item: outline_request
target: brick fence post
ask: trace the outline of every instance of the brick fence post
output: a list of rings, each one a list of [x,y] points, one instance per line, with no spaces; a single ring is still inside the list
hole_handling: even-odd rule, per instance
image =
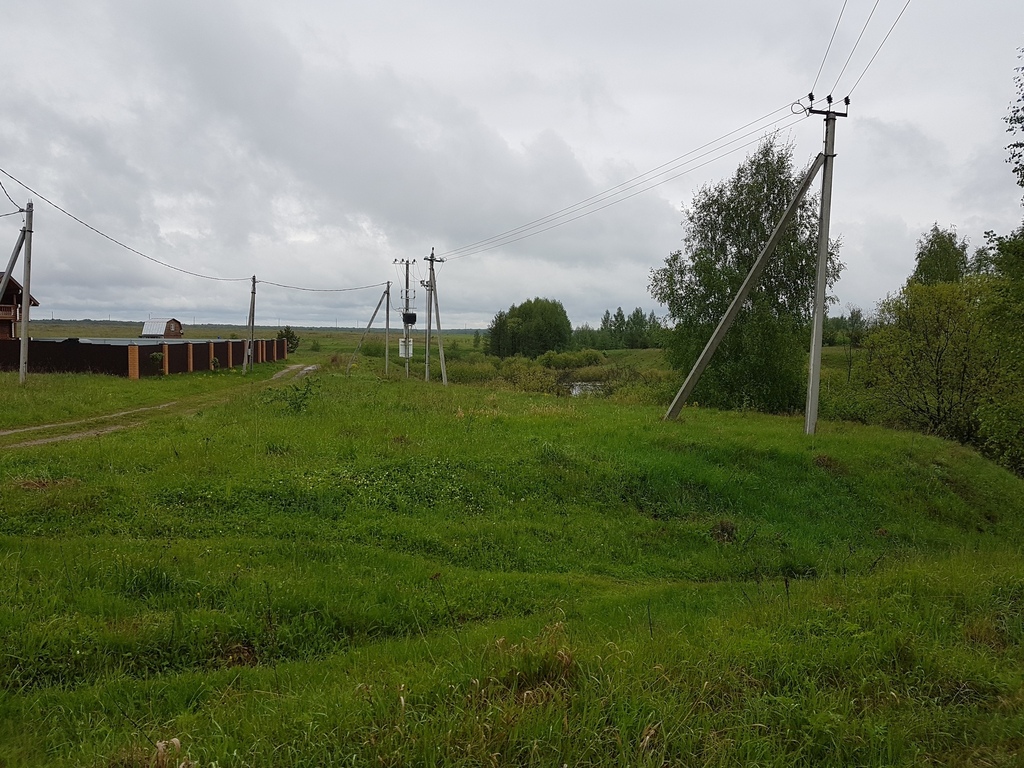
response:
[[[168,344],[164,343],[161,345],[162,357],[162,372],[165,376],[169,374],[169,353]]]
[[[132,344],[127,347],[127,375],[129,379],[136,380],[140,379],[139,362],[139,346]]]

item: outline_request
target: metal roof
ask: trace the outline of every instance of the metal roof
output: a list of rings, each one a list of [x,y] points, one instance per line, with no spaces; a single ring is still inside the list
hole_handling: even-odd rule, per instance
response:
[[[167,325],[174,318],[156,318],[145,321],[141,336],[157,336],[162,337],[166,331]]]

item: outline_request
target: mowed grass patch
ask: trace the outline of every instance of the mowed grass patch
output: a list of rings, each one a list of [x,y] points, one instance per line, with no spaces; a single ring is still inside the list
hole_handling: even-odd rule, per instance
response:
[[[815,439],[804,438],[801,419],[687,409],[678,423],[661,422],[662,408],[582,400],[327,373],[270,391],[240,387],[228,402],[87,442],[0,452],[0,621],[5,649],[0,757],[13,764],[152,764],[153,742],[178,737],[197,764],[609,764],[912,765],[924,761],[997,761],[1012,753],[1021,722],[1022,481],[945,441],[855,425],[822,423]]]

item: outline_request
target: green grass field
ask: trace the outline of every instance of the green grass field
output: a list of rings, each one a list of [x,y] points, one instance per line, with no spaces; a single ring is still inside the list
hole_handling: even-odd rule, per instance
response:
[[[316,377],[270,384],[273,365],[249,380],[220,374],[113,383],[105,377],[36,378],[27,394],[3,380],[1,413],[34,408],[30,419],[47,420],[94,409],[104,391],[118,409],[135,393],[148,403],[170,394],[195,405],[119,432],[65,444],[0,450],[0,766],[297,765],[1018,765],[1024,754],[1024,481],[947,441],[845,422],[822,422],[814,439],[802,435],[802,418],[687,408],[678,422],[662,422],[664,407],[593,397],[579,399],[381,376],[379,358],[363,359],[350,377],[328,360],[353,340],[324,334],[320,353],[298,353],[325,365]],[[60,391],[83,393],[74,409],[61,404]],[[652,352],[627,363],[657,369]]]

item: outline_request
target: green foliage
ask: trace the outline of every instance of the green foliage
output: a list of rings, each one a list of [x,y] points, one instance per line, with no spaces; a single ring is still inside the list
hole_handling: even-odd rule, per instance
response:
[[[374,338],[367,338],[361,347],[361,351],[365,356],[375,358],[383,358],[385,354],[385,344],[382,339]]]
[[[597,366],[604,362],[605,356],[599,351],[592,349],[585,349],[580,351],[559,353],[553,352],[547,352],[537,358],[539,364],[545,367],[557,370],[566,370],[577,369],[589,366]]]
[[[556,376],[553,371],[526,358],[517,356],[507,358],[502,361],[500,368],[500,378],[516,389],[525,392],[553,393],[557,391],[558,385]]]
[[[320,389],[320,380],[312,376],[306,376],[297,384],[291,383],[281,387],[267,390],[262,397],[267,402],[281,405],[286,411],[297,414],[307,410],[315,396],[319,395]]]
[[[986,322],[980,308],[987,287],[982,281],[971,280],[961,283],[943,282],[931,284],[911,282],[897,295],[889,297],[878,306],[878,327],[869,337],[872,381],[876,395],[898,420],[913,428],[967,442],[974,440],[978,433],[977,409],[998,381],[998,352],[988,343]]]
[[[956,281],[942,279],[927,283],[912,277],[902,291],[879,305],[878,326],[868,337],[868,383],[892,422],[946,436],[974,445],[1017,473],[1024,471],[1024,433],[1020,418],[1024,411],[1024,335],[1019,322],[1024,313],[1024,226],[1006,237],[987,232],[987,245],[976,253],[969,271],[974,274]],[[934,260],[964,264],[967,244],[935,229],[922,242],[941,242],[948,258]],[[924,272],[955,277],[955,271],[937,269]]]
[[[1008,115],[1004,118],[1007,125],[1007,133],[1018,138],[1008,145],[1009,156],[1007,160],[1011,165],[1019,186],[1024,187],[1024,67],[1015,68],[1014,82],[1017,93],[1016,103],[1011,104]],[[1020,51],[1024,57],[1024,47]]]
[[[645,349],[659,346],[662,327],[653,311],[646,315],[641,308],[637,307],[627,317],[620,306],[613,315],[609,310],[605,312],[599,328],[595,329],[585,323],[573,331],[573,346],[578,349],[595,349],[600,350],[623,349]]]
[[[561,302],[542,298],[534,298],[496,314],[489,328],[488,349],[490,354],[503,358],[520,355],[532,358],[550,350],[563,351],[569,346],[572,334],[572,326]]]
[[[292,329],[290,325],[287,325],[278,331],[276,338],[286,340],[287,350],[289,354],[294,353],[298,348],[302,338]]]
[[[968,243],[966,238],[957,239],[956,227],[941,229],[936,222],[929,231],[918,240],[914,271],[908,280],[926,285],[941,283],[954,283],[962,280],[968,270]]]
[[[314,353],[321,352],[321,345],[319,339],[314,339],[309,346],[309,351]]]
[[[688,371],[705,345],[796,192],[800,182],[792,161],[792,146],[766,140],[727,181],[701,188],[685,212],[685,249],[669,255],[664,266],[651,272],[651,296],[666,306],[675,325],[666,347],[672,365]],[[751,407],[768,411],[789,411],[801,408],[805,392],[804,371],[816,267],[818,217],[814,198],[805,197],[791,225],[693,394],[699,402],[728,408]],[[828,287],[833,285],[842,267],[837,257],[838,243],[832,243],[829,256]]]

